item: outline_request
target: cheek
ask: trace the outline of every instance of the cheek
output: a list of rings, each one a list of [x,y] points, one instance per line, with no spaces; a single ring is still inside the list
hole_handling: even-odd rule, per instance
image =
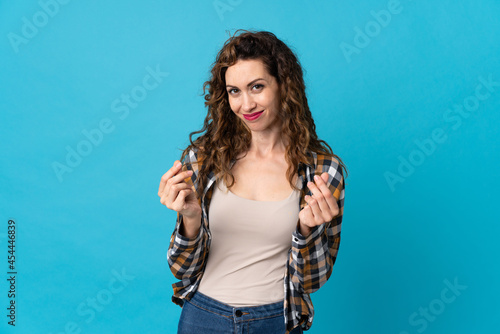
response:
[[[279,95],[275,94],[274,94],[270,92],[270,93],[265,96],[265,100],[267,105],[270,106],[276,107],[279,103]]]
[[[228,102],[230,107],[233,112],[235,113],[237,112],[239,108],[239,103],[238,105],[237,100],[230,98],[229,97]]]
[[[280,101],[278,100],[280,99],[275,96],[269,96],[267,100],[267,106],[273,109],[273,111],[277,111],[279,108]]]

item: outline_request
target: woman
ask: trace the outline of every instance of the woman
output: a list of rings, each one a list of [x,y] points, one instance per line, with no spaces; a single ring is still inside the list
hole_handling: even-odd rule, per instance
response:
[[[307,101],[301,66],[295,54],[271,32],[238,30],[226,42],[218,54],[211,70],[211,78],[203,86],[208,113],[201,130],[190,134],[190,144],[181,155],[182,165],[178,160],[161,178],[158,194],[162,204],[177,212],[177,222],[171,238],[167,258],[172,272],[180,281],[174,284],[172,300],[182,307],[178,333],[301,333],[312,326],[314,311],[309,294],[319,289],[330,277],[339,247],[344,198],[344,165],[327,143],[317,138],[315,127]],[[191,136],[205,132],[194,141]]]

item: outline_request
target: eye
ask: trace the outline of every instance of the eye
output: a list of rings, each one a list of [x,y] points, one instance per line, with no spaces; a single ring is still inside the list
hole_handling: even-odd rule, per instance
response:
[[[254,88],[261,89],[265,86],[261,84],[257,84],[253,86]]]
[[[237,89],[235,88],[233,88],[229,90],[228,91],[229,94],[233,94],[233,91],[237,91]]]

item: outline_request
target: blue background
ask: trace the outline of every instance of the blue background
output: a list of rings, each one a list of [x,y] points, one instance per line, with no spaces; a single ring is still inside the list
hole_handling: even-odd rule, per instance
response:
[[[0,333],[175,333],[181,308],[171,302],[173,277],[165,259],[176,213],[161,205],[157,193],[159,180],[188,143],[188,133],[200,129],[206,112],[201,89],[218,50],[235,28],[270,30],[296,51],[305,70],[308,97],[319,136],[327,141],[348,166],[341,248],[330,281],[312,296],[316,312],[311,333],[493,333],[500,328],[499,223],[494,210],[498,197],[500,83],[500,5],[497,1],[403,0],[396,6],[385,1],[250,1],[244,0],[198,1],[72,1],[54,8],[53,1],[0,1],[0,105],[1,115],[0,268]],[[16,268],[16,328],[7,325],[7,219],[17,221]],[[57,175],[53,163],[66,164],[66,155],[79,147],[87,155],[73,161],[73,169]],[[83,131],[94,131],[104,121],[106,131],[96,145],[86,146]],[[153,90],[142,89],[149,69],[163,72]],[[134,107],[125,107],[121,95],[146,93]],[[374,18],[389,6],[396,9],[381,27]],[[108,287],[118,272],[127,277],[123,283],[114,283],[113,292]],[[88,301],[97,298],[99,310],[92,317]],[[453,109],[465,104],[472,111],[462,116]],[[446,288],[456,281],[460,288],[454,293]],[[387,175],[400,177],[392,186]],[[481,81],[494,81],[489,90]],[[417,144],[427,143],[427,153]],[[485,97],[477,100],[476,89]],[[436,140],[432,132],[443,132]]]

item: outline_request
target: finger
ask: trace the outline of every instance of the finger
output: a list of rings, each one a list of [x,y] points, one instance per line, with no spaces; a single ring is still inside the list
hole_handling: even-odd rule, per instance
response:
[[[315,176],[315,180],[317,187],[321,192],[323,196],[324,202],[325,203],[321,202],[320,205],[322,209],[329,212],[333,214],[336,210],[337,206],[336,201],[333,195],[333,194],[325,181],[325,177],[328,181],[329,174],[325,172],[320,176]],[[322,201],[322,200],[318,198],[318,200]]]
[[[308,183],[309,188],[310,188],[313,195],[312,197],[317,200],[319,207],[323,213],[320,215],[326,217],[331,211],[330,205],[327,199],[328,195],[330,192],[323,180],[319,177],[315,176],[316,184],[310,182],[311,184]]]
[[[180,172],[175,175],[168,180],[167,181],[166,188],[175,184],[182,183],[186,183],[184,180],[190,177],[193,173],[191,170],[185,170],[187,171]]]
[[[332,201],[328,201],[328,197],[327,199],[327,203],[328,202],[331,209],[334,217],[338,215],[339,211],[339,206],[338,208],[337,200],[333,194],[332,192]],[[326,172],[324,172],[321,176],[322,179],[327,183],[329,178],[329,174]],[[333,207],[332,205],[333,202]]]
[[[318,200],[307,195],[306,197],[306,201],[307,201],[312,212],[314,224],[319,225],[325,222],[326,221],[324,212],[322,210],[319,205]]]
[[[174,200],[180,190],[186,189],[190,189],[191,187],[186,182],[182,182],[180,183],[174,184],[170,186],[171,187],[165,189],[163,195],[167,196],[172,195],[174,196]]]
[[[325,172],[321,174],[321,177],[325,183],[327,183],[329,178],[329,174],[326,172]]]
[[[174,163],[173,167],[170,168],[161,178],[159,186],[158,195],[161,197],[167,182],[171,177],[178,173],[178,172],[181,168],[182,165],[178,159]],[[176,165],[179,163],[181,165]]]
[[[173,207],[178,208],[174,211],[179,211],[185,209],[186,202],[185,200],[192,190],[190,189],[184,189],[180,191],[176,199],[172,204]]]
[[[166,184],[163,190],[163,193],[169,193],[172,186],[176,184],[185,183],[184,180],[192,175],[193,171],[186,171],[182,172],[179,172],[174,176],[167,180]]]
[[[190,187],[187,183],[183,182],[184,183],[179,183],[171,186],[167,188],[164,192],[164,193],[166,204],[172,206],[172,205],[176,200],[180,192],[184,190],[190,189]]]
[[[300,211],[299,216],[300,222],[301,222],[305,225],[311,228],[315,226],[314,218],[311,207],[310,206],[306,206]]]

